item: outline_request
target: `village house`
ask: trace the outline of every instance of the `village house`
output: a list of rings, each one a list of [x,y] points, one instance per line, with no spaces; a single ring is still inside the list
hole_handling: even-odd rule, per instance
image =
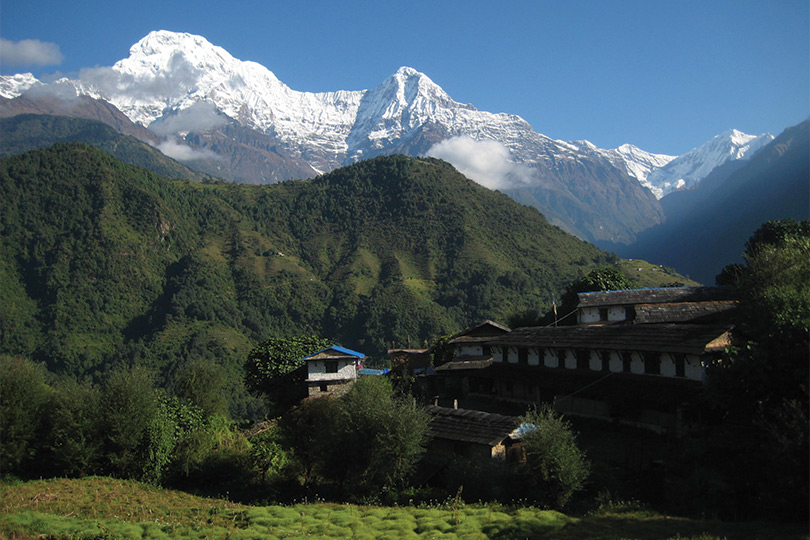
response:
[[[440,397],[479,403],[511,403],[517,408],[548,402],[565,414],[612,420],[662,432],[677,431],[682,424],[683,413],[702,391],[708,364],[717,359],[732,342],[732,325],[717,323],[735,304],[720,291],[705,288],[676,288],[579,294],[578,325],[510,329],[489,320],[454,337],[450,343],[456,346],[457,354],[452,360],[436,367],[435,391]]]
[[[431,358],[430,349],[389,349],[388,352],[391,367],[391,371],[399,375],[406,375],[411,376],[425,374],[430,367],[431,363]]]
[[[517,460],[520,454],[516,451],[521,438],[518,432],[520,418],[472,410],[432,406],[426,407],[431,417],[429,428],[430,440],[427,452],[437,456],[457,456],[474,459]]]
[[[649,324],[666,322],[675,323],[691,322],[696,323],[721,322],[727,318],[728,312],[737,306],[737,301],[730,297],[729,290],[713,287],[671,287],[588,292],[577,293],[577,324],[615,324],[620,323]]]
[[[365,354],[338,346],[331,346],[304,358],[307,369],[306,383],[309,397],[316,397],[328,395],[339,395],[345,393],[350,388],[351,384],[357,380],[359,372],[362,368],[361,362]]]

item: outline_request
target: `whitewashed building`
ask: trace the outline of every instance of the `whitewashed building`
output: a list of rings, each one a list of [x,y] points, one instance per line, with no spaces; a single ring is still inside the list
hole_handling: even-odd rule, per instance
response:
[[[306,381],[309,397],[314,397],[344,393],[358,377],[359,371],[362,367],[361,361],[365,358],[365,354],[338,346],[331,346],[304,358],[307,369],[307,376]]]

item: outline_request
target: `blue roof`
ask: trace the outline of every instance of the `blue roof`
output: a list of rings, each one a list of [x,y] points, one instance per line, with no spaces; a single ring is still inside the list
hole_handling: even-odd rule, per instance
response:
[[[364,358],[365,354],[346,348],[339,346],[335,345],[323,349],[303,358],[302,360],[307,360],[317,355],[329,350],[334,350],[347,355],[354,356],[360,358]]]
[[[384,369],[363,368],[359,370],[359,375],[382,376],[388,374],[390,370],[386,368]]]

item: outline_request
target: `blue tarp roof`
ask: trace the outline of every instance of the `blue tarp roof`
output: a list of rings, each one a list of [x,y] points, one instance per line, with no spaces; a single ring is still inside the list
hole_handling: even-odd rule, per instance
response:
[[[358,371],[360,375],[382,376],[388,374],[390,370],[386,368],[387,369],[381,369],[363,368]]]
[[[316,352],[302,359],[303,360],[307,360],[312,357],[322,353],[329,350],[334,350],[347,355],[354,356],[360,358],[364,358],[366,354],[349,349],[340,346],[334,345]]]

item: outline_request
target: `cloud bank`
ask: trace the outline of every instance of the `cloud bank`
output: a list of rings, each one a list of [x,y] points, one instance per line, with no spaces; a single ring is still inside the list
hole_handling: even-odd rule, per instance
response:
[[[172,139],[170,139],[156,146],[160,151],[166,155],[178,161],[185,162],[200,160],[217,160],[222,157],[212,151],[204,149],[196,149]]]
[[[10,66],[42,66],[57,65],[61,63],[64,58],[57,44],[36,40],[28,39],[15,42],[4,38],[0,38],[0,63]]]
[[[501,142],[489,140],[485,141],[478,141],[466,136],[459,136],[436,143],[428,150],[427,155],[448,161],[465,176],[490,189],[511,189],[523,186],[531,182],[532,175],[532,168],[511,161],[511,154],[508,148]]]
[[[161,135],[166,136],[179,133],[197,132],[201,132],[224,125],[227,120],[223,115],[219,114],[213,104],[205,102],[196,102],[185,109],[178,111],[172,115],[162,117],[149,125],[149,129]]]

